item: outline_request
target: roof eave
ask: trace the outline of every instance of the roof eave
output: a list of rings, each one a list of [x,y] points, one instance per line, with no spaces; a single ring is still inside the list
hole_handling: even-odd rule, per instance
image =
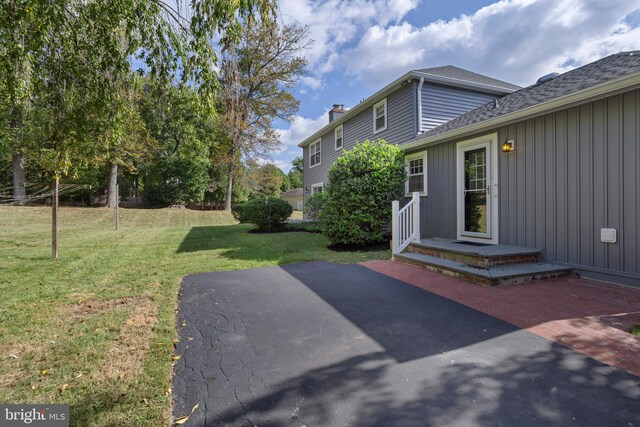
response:
[[[442,142],[491,129],[508,123],[525,119],[534,116],[565,108],[605,96],[610,96],[616,93],[625,92],[640,87],[640,71],[622,77],[545,102],[528,107],[490,119],[456,129],[430,137],[422,138],[406,144],[399,145],[400,149],[407,150],[434,145]]]
[[[338,126],[343,123],[355,114],[372,105],[382,97],[387,95],[397,89],[396,87],[404,82],[424,77],[426,81],[433,83],[437,83],[496,94],[505,95],[515,91],[518,89],[513,89],[478,83],[452,78],[443,77],[428,73],[413,70],[406,73],[391,83],[359,103],[337,119],[329,123],[301,142],[297,147],[303,147],[315,141],[332,128]]]
[[[479,90],[483,92],[504,95],[517,91],[520,89],[509,88],[493,85],[486,84],[448,77],[445,77],[419,71],[413,71],[415,77],[424,77],[426,81],[464,88],[475,90]]]
[[[297,147],[303,147],[318,139],[331,128],[338,126],[357,113],[374,104],[379,98],[387,95],[392,92],[395,86],[402,84],[404,81],[413,79],[415,76],[415,72],[408,72],[403,75],[391,83],[359,103],[346,112],[338,118],[324,126],[313,134],[301,142]]]

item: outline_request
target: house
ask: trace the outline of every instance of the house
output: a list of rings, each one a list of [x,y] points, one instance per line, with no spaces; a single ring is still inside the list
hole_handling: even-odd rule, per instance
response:
[[[414,139],[418,136],[456,117],[518,89],[518,86],[452,66],[443,66],[410,71],[349,110],[345,112],[344,105],[335,104],[329,112],[329,123],[299,144],[303,149],[304,171],[304,194],[305,200],[312,195],[323,190],[330,166],[342,151],[350,149],[359,141],[382,138],[391,143],[400,144]]]
[[[419,211],[418,238],[440,238],[480,245],[505,245],[537,249],[543,259],[588,277],[640,286],[640,51],[615,54],[565,73],[545,75],[534,85],[518,90],[449,121],[401,144],[407,159],[423,158],[426,166],[420,176],[424,190],[419,187]],[[442,242],[431,242],[428,246],[439,246]]]
[[[393,252],[396,259],[448,274],[465,277],[485,284],[516,283],[570,273],[640,287],[640,51],[618,53],[559,75],[554,73],[541,77],[535,84],[506,94],[406,140],[395,142],[405,151],[408,172],[407,193],[412,198],[393,205]]]
[[[280,198],[286,201],[291,205],[294,210],[301,211],[303,208],[303,188],[295,188],[281,194]]]

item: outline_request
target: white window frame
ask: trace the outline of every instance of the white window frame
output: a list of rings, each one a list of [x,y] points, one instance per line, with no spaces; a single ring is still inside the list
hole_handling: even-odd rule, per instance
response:
[[[324,182],[319,182],[321,183],[316,183],[311,185],[311,196],[312,196],[317,193],[313,190],[320,187],[321,189],[322,187],[322,192],[324,192]]]
[[[318,139],[309,145],[309,168],[313,168],[320,165],[321,163],[322,158],[321,145],[321,139]],[[312,165],[311,162],[312,158],[312,147],[314,147],[317,146],[318,148],[318,152],[320,155],[320,160],[316,163]]]
[[[334,130],[334,135],[335,151],[338,151],[344,148],[344,132],[343,125],[339,125],[341,126],[337,126]],[[337,138],[338,132],[339,131],[340,131],[341,137],[341,144],[339,148],[337,144],[338,136]]]
[[[424,190],[419,194],[422,196],[428,196],[428,177],[427,179],[428,165],[427,159],[428,157],[428,151],[422,151],[417,153],[413,153],[405,156],[405,167],[407,174],[407,179],[405,183],[405,195],[410,196],[413,194],[409,192],[409,184],[410,162],[414,160],[423,159],[423,186]]]
[[[387,129],[388,121],[388,117],[387,98],[385,98],[373,105],[373,132],[374,134],[378,133]],[[378,129],[376,129],[376,109],[381,105],[385,106],[384,107],[384,126]]]

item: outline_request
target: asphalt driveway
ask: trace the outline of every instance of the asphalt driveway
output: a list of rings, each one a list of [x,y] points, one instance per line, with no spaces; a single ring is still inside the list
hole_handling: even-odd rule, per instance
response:
[[[358,265],[346,265],[316,262],[250,270],[201,274],[184,277],[180,298],[178,360],[173,381],[175,417],[191,414],[186,426],[309,426],[546,425],[640,426],[640,378],[619,370],[478,311]]]

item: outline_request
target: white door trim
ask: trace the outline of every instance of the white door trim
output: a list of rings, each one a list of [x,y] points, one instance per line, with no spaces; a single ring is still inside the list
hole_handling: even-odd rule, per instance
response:
[[[490,134],[464,141],[458,143],[456,149],[456,169],[457,183],[456,187],[457,209],[457,239],[465,241],[493,244],[499,244],[498,233],[499,228],[498,219],[498,152],[497,133]],[[483,146],[488,147],[488,169],[487,174],[489,191],[488,204],[489,217],[488,222],[488,233],[484,236],[478,233],[464,232],[464,151],[476,147],[478,148]]]

